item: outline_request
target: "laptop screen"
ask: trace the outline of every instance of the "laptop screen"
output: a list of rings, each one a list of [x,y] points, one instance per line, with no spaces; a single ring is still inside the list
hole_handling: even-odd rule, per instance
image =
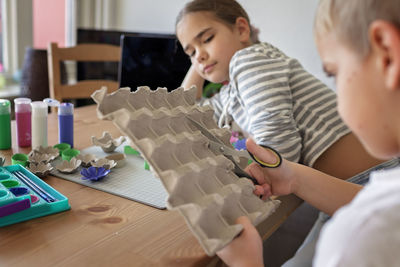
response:
[[[131,91],[135,91],[138,86],[149,86],[153,91],[160,87],[167,87],[169,92],[180,86],[191,64],[189,57],[184,53],[182,48],[174,35],[154,34],[141,34],[139,35],[121,35],[121,43],[122,51],[118,75],[120,87],[130,87]]]

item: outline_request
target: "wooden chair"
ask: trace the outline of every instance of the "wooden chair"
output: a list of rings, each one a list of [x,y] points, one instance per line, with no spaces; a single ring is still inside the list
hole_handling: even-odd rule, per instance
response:
[[[94,91],[99,89],[103,86],[107,87],[109,92],[117,90],[119,87],[118,81],[106,80],[88,80],[78,81],[74,84],[62,84],[60,66],[63,61],[90,62],[116,62],[120,61],[121,49],[119,46],[104,44],[79,44],[73,47],[59,48],[57,43],[50,43],[48,49],[48,63],[49,83],[50,97],[59,101],[62,102],[67,99],[75,99],[90,98],[90,96]]]

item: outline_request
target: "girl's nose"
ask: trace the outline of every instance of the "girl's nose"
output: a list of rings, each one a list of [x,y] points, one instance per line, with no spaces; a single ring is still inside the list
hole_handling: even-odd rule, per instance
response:
[[[207,59],[208,56],[207,52],[203,49],[199,49],[197,54],[196,56],[196,60],[199,62],[201,62]]]

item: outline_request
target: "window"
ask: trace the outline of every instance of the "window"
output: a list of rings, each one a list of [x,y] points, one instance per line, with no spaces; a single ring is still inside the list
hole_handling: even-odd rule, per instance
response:
[[[2,19],[2,7],[1,2],[3,2],[4,1],[0,0],[0,73],[3,73],[4,69],[3,56],[3,40],[2,42],[3,37],[2,24],[3,26]],[[0,84],[1,86],[1,81]]]
[[[25,48],[28,46],[32,46],[32,0],[0,0],[0,72],[0,97],[11,95],[18,95],[19,91],[18,84],[20,80],[20,74],[24,58]]]

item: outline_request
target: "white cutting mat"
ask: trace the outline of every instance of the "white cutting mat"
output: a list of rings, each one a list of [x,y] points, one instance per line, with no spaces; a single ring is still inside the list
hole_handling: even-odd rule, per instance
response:
[[[144,169],[144,160],[139,156],[126,154],[126,163],[123,167],[110,169],[112,170],[106,177],[99,181],[83,180],[80,172],[82,168],[81,166],[76,173],[70,174],[61,173],[55,169],[51,172],[52,175],[93,188],[132,200],[161,209],[166,209],[166,203],[167,193],[165,190],[160,179],[156,178],[151,171]],[[95,154],[99,159],[113,153],[105,153],[99,146],[94,146],[81,150],[81,154]],[[115,153],[123,153],[124,143],[116,149]],[[59,158],[51,163],[55,166],[60,163],[61,159]]]

